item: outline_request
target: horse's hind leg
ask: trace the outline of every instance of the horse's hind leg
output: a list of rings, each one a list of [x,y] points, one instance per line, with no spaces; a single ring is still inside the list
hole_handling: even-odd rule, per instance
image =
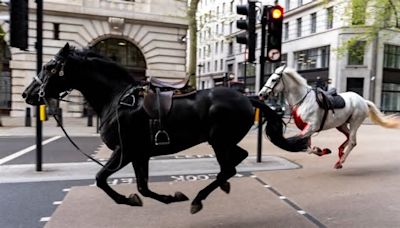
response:
[[[236,166],[248,156],[247,151],[243,149],[236,145],[232,147],[223,146],[219,146],[213,145],[216,155],[217,160],[220,166],[221,170],[216,179],[211,183],[199,192],[195,198],[192,202],[191,207],[191,212],[192,214],[196,213],[202,209],[202,200],[206,199],[209,194],[214,190],[220,186],[225,192],[224,188],[228,185],[227,180],[234,176],[236,173]]]
[[[149,159],[147,157],[147,160],[143,159],[138,161],[135,161],[135,163],[132,163],[136,175],[137,185],[138,190],[143,196],[152,198],[159,201],[164,203],[167,204],[175,202],[179,202],[188,200],[187,196],[180,192],[176,192],[174,196],[170,195],[161,195],[154,192],[149,189],[148,184],[149,163]]]
[[[335,164],[334,168],[338,169],[342,168],[342,164],[343,164],[350,153],[357,143],[356,134],[363,120],[358,120],[356,121],[350,122],[350,129],[349,136],[348,140],[346,140],[348,145],[347,146],[344,152],[345,153],[339,154],[339,161]],[[341,146],[346,144],[346,142],[341,145]]]
[[[142,206],[142,202],[137,195],[132,195],[128,198],[118,193],[109,186],[107,182],[107,178],[111,175],[119,170],[125,166],[129,163],[128,159],[121,157],[122,153],[119,146],[113,153],[109,160],[100,171],[96,174],[96,185],[100,188],[118,204],[125,204],[133,206]]]
[[[335,166],[335,168],[341,168],[336,166],[339,165],[340,161],[344,154],[344,150],[347,145],[349,141],[349,128],[347,127],[347,123],[344,123],[344,124],[338,127],[337,126],[337,130],[344,134],[346,136],[346,140],[340,145],[338,149],[338,153],[339,159]]]

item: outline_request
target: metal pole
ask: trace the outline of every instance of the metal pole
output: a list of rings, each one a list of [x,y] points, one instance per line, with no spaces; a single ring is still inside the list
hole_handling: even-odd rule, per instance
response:
[[[248,50],[246,47],[245,51],[244,55],[245,54],[244,69],[244,88],[248,87],[247,86],[247,51],[248,53],[247,49]]]
[[[43,22],[43,0],[36,0],[37,9],[36,12],[37,22],[36,20],[37,34],[36,40],[37,62],[37,74],[39,74],[41,70],[43,59],[42,60],[43,44],[43,26],[42,28]],[[36,171],[42,171],[42,122],[40,119],[40,107],[39,104],[36,108]]]
[[[267,8],[270,6],[264,6],[264,7],[261,19],[261,32],[262,30],[261,39],[261,45],[259,62],[260,64],[259,85],[260,89],[264,82],[263,81],[264,73],[265,53],[265,47],[266,33],[267,17],[266,19],[264,12],[269,9]],[[262,126],[263,124],[261,110],[260,110],[259,115],[258,128],[258,132],[257,153],[257,162],[262,162]]]

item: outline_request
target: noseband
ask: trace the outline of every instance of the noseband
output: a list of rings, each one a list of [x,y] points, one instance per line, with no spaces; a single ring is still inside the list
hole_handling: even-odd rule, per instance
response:
[[[38,93],[39,99],[45,99],[45,88],[47,85],[49,78],[57,74],[58,71],[58,77],[62,77],[64,76],[64,72],[65,60],[61,60],[51,59],[49,63],[55,62],[55,66],[54,68],[50,70],[50,75],[46,77],[46,73],[45,75],[43,80],[42,80],[36,75],[34,76],[34,80],[41,85]],[[68,95],[72,90],[73,89],[68,89],[68,90],[61,92],[58,99],[61,99]],[[46,72],[46,67],[44,66],[43,65],[41,73]]]

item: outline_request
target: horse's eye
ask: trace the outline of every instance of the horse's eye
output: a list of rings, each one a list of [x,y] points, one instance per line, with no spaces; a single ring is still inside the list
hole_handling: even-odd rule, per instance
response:
[[[272,79],[271,82],[276,82],[277,80],[276,79]]]

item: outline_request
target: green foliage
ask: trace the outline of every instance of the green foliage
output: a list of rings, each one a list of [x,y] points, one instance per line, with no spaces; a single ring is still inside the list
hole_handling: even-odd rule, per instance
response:
[[[381,31],[387,29],[400,31],[400,18],[398,12],[400,9],[400,0],[350,0],[352,1],[342,0],[341,3],[345,4],[345,15],[339,15],[348,19],[347,23],[350,28],[356,29],[363,32],[354,35],[335,50],[338,54],[339,57],[343,57],[344,54],[348,53],[354,57],[357,53],[350,53],[352,49],[357,43],[359,41],[364,41],[368,44],[375,40],[379,35]],[[323,0],[326,4],[330,2],[329,0]],[[364,53],[359,53],[357,54],[361,55]]]

